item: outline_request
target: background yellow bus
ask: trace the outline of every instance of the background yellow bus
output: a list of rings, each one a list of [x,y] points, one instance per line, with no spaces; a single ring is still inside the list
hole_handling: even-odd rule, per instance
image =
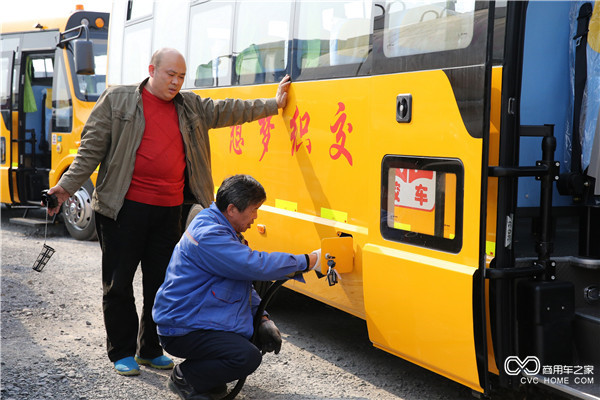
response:
[[[106,86],[106,60],[109,14],[79,10],[65,18],[36,20],[3,24],[0,38],[1,50],[1,91],[0,95],[2,119],[0,127],[1,152],[0,175],[0,195],[2,203],[12,207],[21,207],[26,211],[41,204],[41,191],[55,185],[60,177],[69,167],[77,152],[80,142],[81,132],[95,102]],[[95,175],[63,205],[62,213],[65,224],[70,234],[77,239],[86,240],[96,238],[94,218],[90,203]]]
[[[334,286],[310,276],[306,285],[290,281],[290,288],[366,320],[370,339],[375,346],[488,395],[496,383],[517,389],[529,385],[547,385],[580,398],[598,398],[600,353],[596,342],[600,335],[600,220],[597,179],[600,148],[597,142],[599,6],[590,2],[588,13],[579,2],[371,1],[256,1],[146,2],[136,0],[115,2],[111,16],[108,83],[136,83],[145,77],[151,53],[162,46],[176,47],[188,60],[185,87],[204,97],[273,97],[277,82],[287,73],[293,78],[287,107],[279,115],[248,124],[211,132],[212,176],[217,185],[228,175],[247,172],[263,183],[268,197],[248,238],[253,249],[298,252],[313,247],[334,256],[342,279]],[[590,31],[578,26],[580,8],[587,17]],[[580,48],[588,53],[582,64]],[[588,74],[580,75],[584,63]]]

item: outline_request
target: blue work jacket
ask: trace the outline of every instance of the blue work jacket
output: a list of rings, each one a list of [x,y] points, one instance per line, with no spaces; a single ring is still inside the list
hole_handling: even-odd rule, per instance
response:
[[[307,268],[307,256],[276,252],[271,253],[256,251],[241,243],[233,227],[213,202],[209,208],[203,210],[195,217],[176,246],[167,269],[165,280],[157,292],[153,309],[153,318],[157,325],[158,334],[162,336],[181,336],[196,330],[213,330],[233,332],[251,338],[253,331],[253,318],[261,299],[253,288],[252,281],[278,280]]]

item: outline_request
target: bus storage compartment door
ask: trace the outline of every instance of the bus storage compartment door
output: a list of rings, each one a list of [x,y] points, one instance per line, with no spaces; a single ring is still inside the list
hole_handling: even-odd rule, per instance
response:
[[[345,236],[343,237],[337,237],[325,238],[321,240],[321,270],[322,274],[327,274],[328,270],[328,259],[327,255],[334,257],[335,267],[338,273],[343,274],[352,272],[353,268],[354,254],[353,237],[349,236]]]
[[[542,365],[569,365],[573,357],[571,344],[573,341],[572,326],[574,318],[574,287],[571,282],[563,281],[536,281],[528,280],[517,283],[517,311],[519,351],[519,357],[536,356]]]

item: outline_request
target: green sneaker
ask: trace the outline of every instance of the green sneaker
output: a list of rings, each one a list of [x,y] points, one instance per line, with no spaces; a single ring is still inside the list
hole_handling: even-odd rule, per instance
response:
[[[141,365],[146,365],[158,369],[170,369],[174,367],[173,361],[168,357],[164,355],[151,359],[142,358],[136,355],[134,360]]]

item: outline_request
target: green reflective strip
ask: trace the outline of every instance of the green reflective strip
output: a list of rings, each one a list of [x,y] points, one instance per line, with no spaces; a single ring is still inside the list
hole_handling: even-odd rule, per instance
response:
[[[486,242],[486,254],[493,256],[495,255],[495,246],[496,246],[495,242],[487,241]]]
[[[348,214],[345,212],[330,209],[321,207],[321,217],[339,222],[347,223],[348,219]]]
[[[12,163],[12,168],[18,168],[18,162],[16,163]]]
[[[290,211],[297,212],[298,207],[296,202],[293,202],[280,199],[276,199],[275,202],[275,207],[278,208]]]
[[[411,226],[412,225],[403,223],[395,222],[394,223],[394,228],[397,229],[408,231],[411,231]]]

